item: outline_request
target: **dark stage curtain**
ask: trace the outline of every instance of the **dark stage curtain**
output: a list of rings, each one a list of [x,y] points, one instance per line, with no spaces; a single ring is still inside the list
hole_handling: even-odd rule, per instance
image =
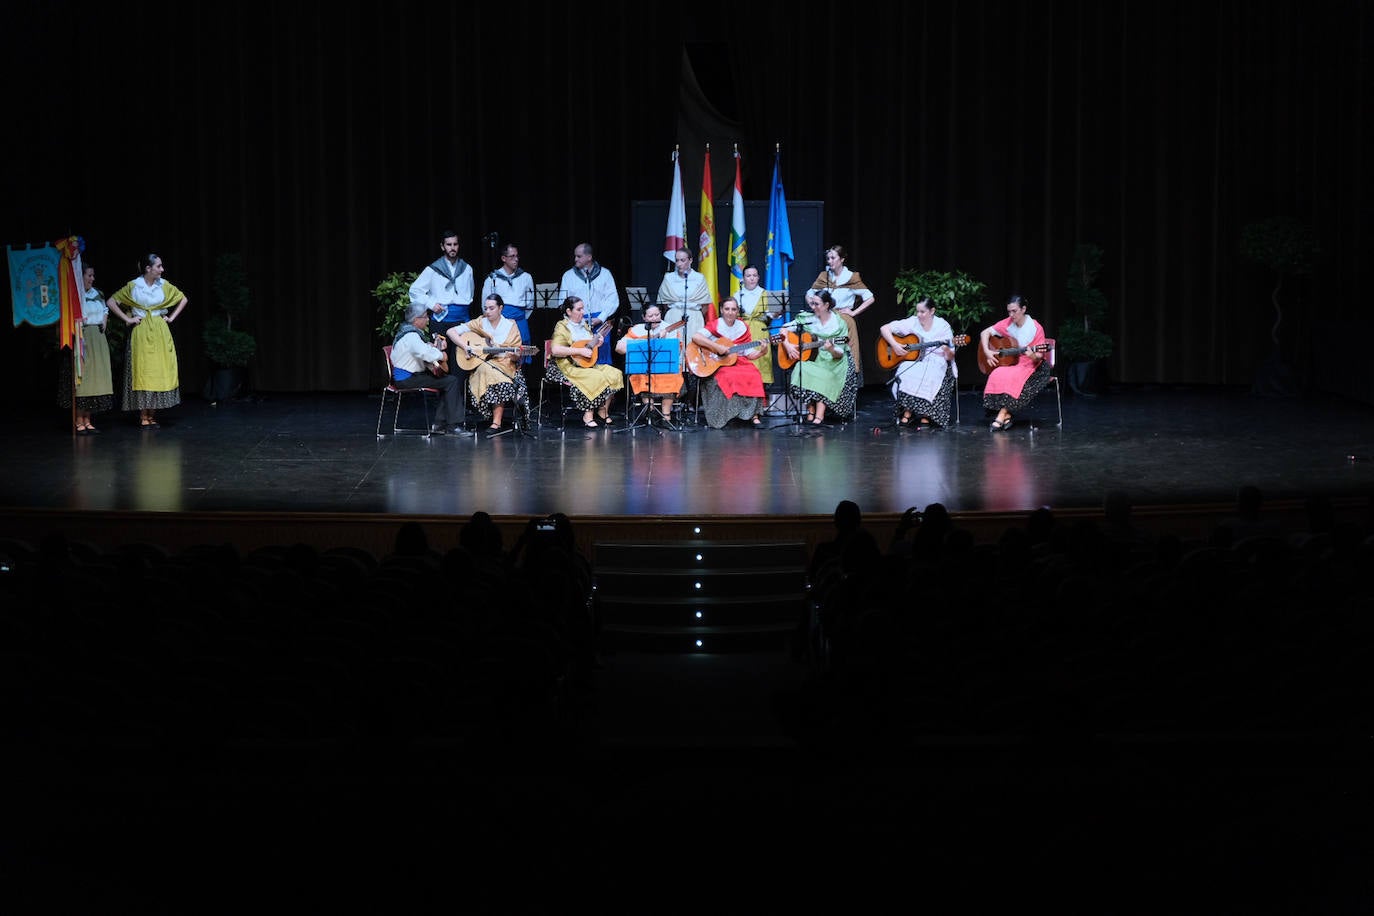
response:
[[[964,270],[986,282],[997,314],[1009,291],[1025,292],[1052,335],[1068,307],[1064,286],[1075,242],[1098,243],[1107,253],[1100,285],[1110,301],[1111,378],[1126,383],[1247,385],[1271,354],[1272,277],[1236,252],[1242,226],[1273,214],[1297,217],[1314,228],[1324,251],[1312,276],[1285,282],[1281,355],[1306,383],[1374,399],[1364,372],[1333,365],[1329,332],[1352,319],[1369,279],[1371,6],[1356,0],[1266,0],[1209,4],[1108,2],[904,4],[891,12],[805,0],[745,5],[714,21],[699,8],[632,3],[534,6],[384,4],[347,14],[336,5],[111,5],[68,23],[32,7],[8,13],[11,54],[4,63],[12,110],[3,240],[16,247],[81,232],[106,293],[134,276],[138,255],[156,250],[192,304],[176,331],[186,391],[195,392],[209,370],[197,340],[211,301],[211,271],[219,252],[242,251],[257,307],[252,386],[266,392],[374,390],[382,377],[373,286],[392,271],[417,270],[438,255],[438,231],[455,227],[479,276],[497,263],[480,238],[492,229],[521,246],[524,267],[540,282],[558,281],[577,242],[587,240],[624,286],[630,282],[630,202],[667,197],[673,144],[683,142],[683,181],[689,203],[700,194],[702,140],[711,142],[715,200],[728,201],[736,141],[744,155],[746,199],[767,199],[776,143],[789,199],[824,200],[826,242],[842,244],[880,299],[859,322],[865,348],[896,310],[890,281],[904,267]],[[3,324],[9,392],[53,372],[52,332]],[[71,78],[51,65],[58,40],[79,48]],[[792,285],[807,287],[820,265],[796,264]],[[680,92],[685,59],[697,86]],[[730,227],[716,227],[722,260]]]

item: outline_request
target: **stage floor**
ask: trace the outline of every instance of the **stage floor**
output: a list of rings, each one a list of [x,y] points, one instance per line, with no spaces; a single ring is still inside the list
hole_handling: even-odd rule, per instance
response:
[[[1329,396],[1263,399],[1243,390],[1179,387],[1115,388],[1093,398],[1064,394],[1062,427],[1058,426],[1054,393],[1048,390],[1009,432],[991,432],[977,390],[960,396],[961,423],[939,431],[897,429],[886,390],[871,385],[862,391],[854,421],[817,428],[799,426],[787,415],[770,416],[767,428],[684,426],[680,432],[625,428],[623,407],[612,429],[584,430],[576,412],[523,435],[517,431],[495,439],[375,435],[379,400],[377,393],[265,395],[213,405],[195,395],[161,415],[161,430],[140,431],[132,414],[99,416],[100,435],[73,438],[60,411],[36,409],[10,432],[0,465],[0,506],[165,512],[347,512],[468,516],[478,510],[505,517],[563,512],[576,516],[829,515],[841,499],[853,499],[865,512],[882,513],[939,502],[955,512],[1014,512],[1042,507],[1099,507],[1107,489],[1124,489],[1138,505],[1232,501],[1239,484],[1255,484],[1274,500],[1374,494],[1374,407]]]

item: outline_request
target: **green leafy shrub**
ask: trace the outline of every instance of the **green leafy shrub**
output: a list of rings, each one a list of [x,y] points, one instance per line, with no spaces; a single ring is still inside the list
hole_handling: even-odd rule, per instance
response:
[[[378,316],[379,324],[375,330],[379,337],[386,342],[390,342],[403,319],[409,303],[409,289],[418,275],[416,272],[392,272],[372,290],[372,295],[378,302]]]
[[[906,268],[899,272],[894,281],[898,304],[906,307],[908,315],[914,314],[918,303],[928,297],[937,313],[946,319],[957,334],[969,333],[970,329],[991,311],[986,295],[986,284],[961,271],[941,271]]]

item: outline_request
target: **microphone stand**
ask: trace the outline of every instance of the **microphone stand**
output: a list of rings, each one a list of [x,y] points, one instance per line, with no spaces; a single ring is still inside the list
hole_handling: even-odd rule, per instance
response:
[[[797,335],[799,352],[796,366],[797,374],[797,383],[796,387],[800,390],[804,390],[803,380],[807,351],[803,348],[806,341],[803,340],[804,314],[800,314],[796,321]],[[804,425],[805,395],[796,397],[796,411],[794,422],[800,427]]]
[[[790,412],[789,406],[791,402],[790,391],[785,372],[778,363],[778,358],[773,358],[774,379],[771,384],[775,387],[775,392],[770,395],[765,387],[766,394],[763,409],[765,415],[777,416],[777,402],[780,396],[784,403],[782,414],[785,418]],[[779,312],[775,315],[766,304],[764,309],[765,345],[772,346],[772,322],[778,318],[783,319],[778,329],[780,333],[786,334],[783,329],[790,320],[789,303],[785,291],[777,291]],[[772,304],[770,291],[763,291],[761,295],[766,303]],[[783,390],[780,395],[776,393],[776,388],[779,384]]]
[[[691,323],[688,319],[689,304],[688,297],[688,283],[690,272],[690,266],[688,272],[683,275],[683,292],[681,309],[682,313],[684,348],[686,340],[690,339],[693,333]],[[694,423],[699,423],[701,379],[693,375],[691,383],[694,391],[693,408]],[[687,393],[684,387],[683,394]],[[687,408],[684,404],[684,413]]]
[[[528,403],[528,388],[527,386],[526,401],[523,405],[517,398],[514,402],[512,412],[512,429],[502,430],[488,436],[488,438],[496,438],[514,431],[518,432],[523,438],[538,439],[537,435],[529,431],[530,421],[530,411]],[[483,358],[483,363],[487,365],[507,378],[518,391],[514,375],[508,372],[500,365],[488,358]],[[483,334],[491,344],[495,342],[487,335]],[[523,408],[523,423],[519,417]]]

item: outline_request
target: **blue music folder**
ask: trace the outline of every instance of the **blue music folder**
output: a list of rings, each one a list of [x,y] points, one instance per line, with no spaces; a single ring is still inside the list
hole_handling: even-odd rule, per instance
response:
[[[677,374],[681,371],[678,339],[669,337],[660,339],[627,339],[625,372],[632,375],[645,374]]]

